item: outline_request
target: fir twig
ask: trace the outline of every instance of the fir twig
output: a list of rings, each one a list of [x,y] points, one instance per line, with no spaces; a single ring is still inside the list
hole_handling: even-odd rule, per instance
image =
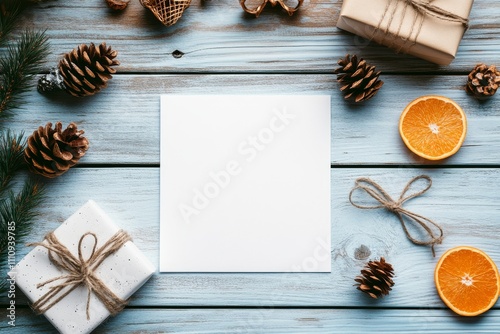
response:
[[[29,179],[25,184],[22,190],[16,195],[11,191],[7,197],[0,202],[0,277],[4,278],[10,269],[6,251],[9,240],[8,235],[14,236],[16,244],[20,243],[33,227],[31,222],[37,213],[36,209],[42,201],[44,197],[44,191],[43,186],[33,179]],[[4,279],[0,279],[0,293],[5,294],[8,282]],[[14,232],[9,230],[9,226],[15,226]],[[15,222],[10,224],[8,222]]]
[[[23,168],[24,164],[23,153],[25,145],[25,141],[22,134],[15,136],[9,131],[2,133],[0,137],[0,195],[6,190],[15,173]]]
[[[0,67],[3,73],[0,79],[0,117],[8,116],[7,112],[14,108],[18,107],[21,101],[22,93],[26,92],[32,85],[31,78],[36,74],[40,72],[42,63],[48,52],[48,39],[44,32],[25,31],[21,36],[16,46],[10,46],[6,56],[0,58]]]
[[[38,182],[34,178],[30,178],[24,185],[22,190],[16,195],[12,192],[0,203],[0,217],[3,223],[10,221],[16,221],[16,236],[24,236],[27,231],[21,227],[32,220],[36,216],[36,212],[35,208],[41,203],[44,193],[43,185]],[[0,240],[0,250],[3,250],[4,245]]]
[[[21,12],[21,5],[22,1],[16,0],[1,0],[0,3],[0,45],[3,45],[5,43],[7,35],[11,32]]]
[[[22,168],[23,149],[25,145],[22,134],[15,136],[11,133],[1,133],[0,144],[0,213],[0,294],[4,294],[7,287],[7,282],[4,278],[13,263],[6,252],[9,242],[20,243],[33,227],[31,223],[36,214],[36,209],[45,197],[42,185],[32,179],[25,181],[24,186],[17,196],[12,190],[6,191],[14,175]],[[0,58],[0,119],[5,117],[11,109],[18,107],[22,99],[22,93],[26,92],[32,84],[31,77],[40,72],[42,62],[48,53],[48,41],[44,32],[34,32],[26,30],[21,35],[16,45],[8,47],[6,54]],[[12,30],[24,7],[25,0],[0,0],[0,47],[6,40],[7,36]]]

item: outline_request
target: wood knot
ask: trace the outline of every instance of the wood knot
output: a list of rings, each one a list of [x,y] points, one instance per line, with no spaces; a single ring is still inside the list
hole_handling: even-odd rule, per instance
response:
[[[172,52],[172,56],[177,59],[181,58],[184,54],[183,52],[179,50],[176,50]]]
[[[355,259],[360,260],[364,260],[368,259],[371,254],[371,252],[369,248],[363,244],[361,246],[355,249],[354,254]]]

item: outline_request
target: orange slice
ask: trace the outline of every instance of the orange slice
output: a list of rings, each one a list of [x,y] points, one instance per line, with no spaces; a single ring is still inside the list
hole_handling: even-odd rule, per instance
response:
[[[449,250],[442,256],[437,265],[435,271],[434,278],[437,290],[444,303],[451,309],[458,314],[464,316],[475,316],[487,311],[496,303],[500,292],[500,281],[498,269],[495,264],[487,254],[480,250],[472,247],[464,246],[460,246]]]
[[[446,158],[456,153],[462,145],[466,135],[467,126],[466,115],[458,104],[452,100],[446,97],[429,95],[420,97],[410,103],[404,110],[400,118],[399,131],[402,138],[407,147],[414,153],[428,160],[438,160]]]

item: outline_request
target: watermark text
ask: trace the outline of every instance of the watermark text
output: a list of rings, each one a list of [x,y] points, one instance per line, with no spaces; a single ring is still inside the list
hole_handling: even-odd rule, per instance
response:
[[[7,228],[7,262],[9,270],[9,278],[7,278],[8,287],[7,290],[7,295],[9,302],[7,309],[7,322],[9,326],[15,326],[16,316],[16,303],[15,299],[16,287],[16,272],[14,271],[16,263],[16,238],[15,231],[16,229],[14,221],[9,221]]]

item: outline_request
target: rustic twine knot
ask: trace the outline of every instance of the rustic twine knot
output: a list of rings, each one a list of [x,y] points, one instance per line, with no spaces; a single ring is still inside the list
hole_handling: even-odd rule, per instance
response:
[[[30,246],[42,246],[48,250],[48,256],[51,262],[58,268],[63,270],[68,273],[38,284],[37,288],[43,287],[47,284],[54,282],[59,281],[56,285],[50,287],[48,291],[34,303],[32,305],[33,310],[38,314],[44,313],[61,300],[80,285],[84,285],[88,291],[87,295],[86,312],[87,320],[90,319],[89,311],[91,294],[93,293],[103,304],[112,316],[118,313],[126,306],[127,301],[122,299],[117,296],[96,276],[95,271],[107,257],[113,254],[123,246],[128,241],[132,239],[124,230],[120,230],[99,248],[97,248],[98,238],[94,233],[90,232],[85,233],[80,239],[78,245],[78,259],[58,240],[53,231],[46,235],[44,242],[27,244]],[[93,244],[91,254],[86,260],[83,255],[83,240],[90,235],[93,239]]]
[[[369,40],[373,40],[377,31],[383,31],[383,41],[389,33],[389,30],[395,18],[399,18],[399,26],[395,33],[395,35],[400,37],[404,42],[397,50],[398,53],[405,48],[406,53],[413,45],[415,45],[422,28],[426,16],[431,16],[441,20],[461,24],[468,30],[469,24],[469,19],[453,13],[439,7],[431,4],[435,0],[388,0],[386,7],[382,15],[377,27],[373,32],[373,36]],[[411,28],[407,36],[401,36],[401,30],[409,7],[413,8],[415,11]],[[396,15],[398,5],[402,1],[404,5],[401,15]],[[385,29],[381,29],[382,24],[386,18],[388,16],[388,21]],[[393,48],[396,38],[393,38],[389,47]],[[411,42],[409,45],[406,44],[407,40]]]
[[[361,209],[370,209],[385,208],[393,213],[397,216],[406,235],[409,240],[418,245],[430,245],[434,258],[435,254],[434,246],[441,243],[443,239],[443,231],[440,225],[425,217],[403,208],[403,204],[407,201],[423,194],[431,187],[432,181],[430,177],[426,175],[420,175],[410,180],[402,192],[398,200],[393,200],[389,194],[378,184],[370,179],[365,177],[359,178],[355,181],[355,186],[351,191],[349,195],[349,200],[352,205]],[[406,217],[411,221],[422,227],[429,236],[430,240],[419,240],[411,235],[407,228],[404,217]],[[369,195],[380,203],[379,205],[364,205],[355,203],[352,199],[354,192],[359,189],[364,191]],[[427,184],[422,190],[407,194],[415,182],[423,179]],[[433,231],[432,226],[439,231],[437,234]]]
[[[431,4],[435,0],[405,0],[406,2],[419,12],[424,15],[429,15],[435,17],[439,19],[448,21],[452,22],[461,23],[464,27],[468,28],[469,20],[453,13]]]

